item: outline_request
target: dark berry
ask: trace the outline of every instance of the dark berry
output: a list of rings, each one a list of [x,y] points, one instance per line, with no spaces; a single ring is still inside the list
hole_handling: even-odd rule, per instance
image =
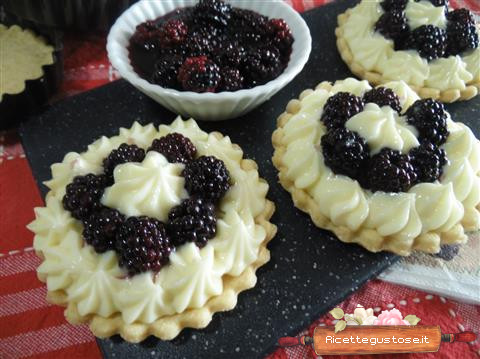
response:
[[[178,81],[181,83],[184,90],[197,92],[201,93],[206,92],[215,92],[220,83],[221,77],[219,67],[205,56],[201,56],[199,57],[193,57],[187,58],[178,71]]]
[[[399,98],[396,93],[392,90],[388,88],[383,87],[379,87],[371,90],[365,93],[362,100],[366,103],[374,103],[381,107],[384,106],[388,106],[400,113],[402,109],[401,107]]]
[[[434,256],[444,260],[448,261],[452,260],[458,255],[460,247],[459,245],[443,245],[438,253],[434,255]]]
[[[280,58],[279,50],[273,47],[267,47],[269,48],[256,49],[253,51],[249,51],[246,56],[242,68],[242,72],[245,76],[246,87],[252,87],[264,84],[268,82],[279,75],[283,70]]]
[[[244,86],[244,79],[239,70],[232,68],[223,68],[221,71],[221,77],[222,79],[219,88],[220,91],[236,91],[241,90]]]
[[[417,175],[417,183],[434,182],[440,178],[443,172],[443,167],[447,162],[446,154],[444,150],[433,145],[430,143],[426,142],[417,147],[412,149],[409,153],[411,159],[411,163],[414,168]]]
[[[192,143],[190,139],[178,133],[171,133],[159,139],[155,139],[152,143],[151,147],[146,151],[155,151],[160,153],[165,156],[168,161],[172,163],[186,163],[193,160],[196,154],[197,150],[193,143]]]
[[[287,23],[282,19],[270,19],[268,25],[273,36],[273,43],[284,53],[289,53],[294,40],[290,29]]]
[[[219,200],[227,192],[230,187],[230,176],[224,162],[212,156],[202,156],[197,159],[186,164],[183,174],[185,178],[185,186],[190,195],[199,197],[210,200],[214,202]]]
[[[399,11],[405,10],[408,0],[384,0],[381,4],[382,8],[387,12],[393,10],[401,10]]]
[[[448,23],[447,28],[447,48],[446,53],[449,55],[456,55],[460,54],[465,51],[472,50],[477,48],[479,44],[479,37],[477,31],[476,26],[468,23],[466,24],[459,22],[452,22],[454,21]]]
[[[231,21],[229,25],[229,30],[233,35],[238,34],[241,32],[256,32],[264,36],[272,30],[269,24],[269,21],[267,17],[259,14],[251,10],[238,8],[233,8],[231,15]]]
[[[364,139],[356,133],[342,127],[330,130],[321,139],[321,145],[325,164],[335,173],[348,176],[353,179],[357,178],[361,169],[363,168],[370,155],[370,150],[368,145]]]
[[[136,30],[131,39],[131,42],[137,46],[145,50],[150,50],[155,49],[160,45],[158,40],[160,33],[159,29],[154,21],[147,21],[147,22],[140,24],[136,28]]]
[[[214,47],[211,40],[207,37],[202,34],[198,33],[194,33],[189,37],[187,42],[185,45],[185,53],[191,58],[203,56],[208,56],[214,51]]]
[[[116,235],[116,249],[119,256],[119,264],[127,270],[130,276],[143,272],[149,271],[158,272],[164,265],[168,263],[170,253],[175,250],[169,239],[163,223],[153,218],[143,216],[141,217],[130,217],[119,228]]]
[[[397,41],[402,41],[408,35],[409,31],[409,26],[404,12],[400,10],[392,10],[383,14],[378,20],[375,25],[375,30],[381,33],[385,37]]]
[[[456,22],[460,23],[464,25],[475,25],[475,18],[472,12],[469,10],[465,8],[460,8],[462,9],[457,9],[452,11],[447,14],[447,18],[449,21]]]
[[[73,179],[73,182],[66,186],[66,193],[63,198],[63,207],[70,212],[74,218],[81,220],[88,218],[92,212],[96,211],[102,207],[100,200],[103,194],[104,189],[108,184],[108,178],[104,175],[97,175],[89,174],[85,176],[78,176]]]
[[[107,158],[105,158],[103,162],[104,172],[110,179],[113,177],[113,173],[116,166],[122,164],[130,162],[142,162],[145,156],[145,151],[137,146],[135,145],[129,145],[123,142],[118,149],[112,151]]]
[[[166,54],[158,59],[156,63],[155,62],[154,73],[153,71],[151,82],[167,88],[178,88],[177,74],[178,70],[183,63],[183,59],[180,55],[172,54]]]
[[[390,193],[391,192],[406,192],[416,180],[416,174],[413,167],[410,162],[410,159],[408,155],[404,155],[399,152],[384,147],[380,152],[372,157],[369,162],[368,169],[366,174],[369,188],[372,192],[381,191]]]
[[[219,59],[221,66],[228,67],[235,69],[238,69],[245,59],[246,55],[245,48],[237,42],[233,41],[227,41],[220,44],[214,51],[214,56]]]
[[[423,25],[413,30],[411,34],[413,47],[418,51],[419,55],[429,61],[442,57],[446,52],[447,42],[446,31],[442,29],[432,25]]]
[[[179,205],[173,208],[169,214],[168,231],[175,246],[181,245],[187,242],[193,242],[200,248],[205,246],[208,240],[214,237],[216,232],[216,219],[215,206],[211,203],[200,198],[193,197],[185,200]]]
[[[121,213],[116,210],[105,207],[99,211],[92,213],[88,219],[84,220],[84,227],[83,236],[86,242],[94,247],[96,252],[101,253],[115,249],[115,238],[117,231],[125,220],[125,218]]]
[[[364,107],[364,101],[359,97],[347,92],[339,92],[328,99],[324,107],[321,119],[328,129],[343,127],[347,120],[362,111]]]
[[[163,24],[160,29],[159,36],[159,40],[161,45],[166,47],[183,43],[186,39],[188,31],[188,27],[182,20],[176,19],[171,19]]]
[[[427,0],[429,1],[436,7],[438,7],[443,6],[448,7],[449,3],[449,0]],[[418,2],[421,0],[416,0],[414,1]]]
[[[201,20],[210,25],[215,25],[226,26],[231,16],[231,5],[226,3],[221,0],[200,0],[198,4],[195,7],[195,15],[197,20]]]
[[[406,111],[407,121],[408,123],[416,127],[419,132],[419,140],[422,142],[429,142],[437,146],[440,146],[445,143],[449,134],[447,127],[447,112],[446,112],[443,104],[432,99],[422,99],[417,101]]]

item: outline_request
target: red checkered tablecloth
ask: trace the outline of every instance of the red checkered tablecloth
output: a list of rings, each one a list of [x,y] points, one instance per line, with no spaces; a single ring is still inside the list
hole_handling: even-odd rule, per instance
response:
[[[32,243],[33,235],[24,227],[34,218],[33,207],[43,205],[42,200],[15,130],[0,133],[0,358],[98,358],[102,356],[87,326],[71,326],[64,318],[62,308],[48,304],[45,299],[46,287],[37,279],[35,270],[40,261],[33,252]],[[422,319],[421,324],[440,325],[443,333],[452,333],[464,330],[480,331],[480,307],[451,301],[441,297],[376,280],[374,279],[338,306],[351,313],[357,304],[374,308],[375,312],[396,307],[404,314],[414,314]],[[65,79],[59,97],[67,96],[96,87],[116,79],[116,74],[108,62],[105,49],[105,34],[88,36],[68,34],[65,43]],[[471,344],[456,343],[442,346],[440,351],[434,354],[385,356],[391,358],[480,358],[480,345],[478,340]],[[270,358],[307,358],[316,357],[314,353],[303,347],[280,349],[271,354]],[[304,11],[323,4],[329,0],[286,0],[299,11]],[[480,0],[449,0],[453,6],[466,5],[476,11],[480,11]],[[332,318],[325,314],[302,333],[312,332],[315,325],[332,325]]]

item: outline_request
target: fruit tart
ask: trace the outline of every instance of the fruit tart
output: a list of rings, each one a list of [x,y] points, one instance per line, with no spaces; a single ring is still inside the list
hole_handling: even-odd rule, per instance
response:
[[[270,260],[267,244],[274,236],[276,228],[269,220],[274,210],[274,204],[266,199],[268,184],[260,178],[255,161],[244,159],[241,148],[218,132],[204,133],[193,120],[184,121],[178,118],[170,125],[160,125],[158,129],[151,124],[144,126],[136,123],[129,129],[122,128],[117,136],[100,138],[89,146],[85,153],[67,153],[63,162],[52,165],[52,179],[46,183],[50,190],[46,197],[46,206],[35,209],[36,219],[27,227],[35,233],[34,248],[43,260],[37,271],[39,278],[47,284],[49,301],[66,307],[65,316],[72,323],[89,323],[92,332],[99,337],[107,337],[119,333],[126,341],[138,342],[150,335],[166,340],[175,338],[184,327],[201,328],[207,326],[215,312],[230,310],[236,306],[238,293],[254,286],[256,282],[256,269]]]
[[[305,90],[298,100],[292,100],[278,120],[278,126],[272,137],[274,149],[273,163],[279,171],[280,182],[292,195],[295,206],[309,214],[316,226],[333,231],[341,241],[359,244],[373,252],[386,250],[401,255],[408,255],[414,250],[436,253],[443,244],[463,243],[467,240],[466,232],[480,229],[480,143],[466,125],[452,120],[442,103],[432,99],[421,99],[403,82],[391,82],[373,89],[366,81],[349,78],[335,83],[323,82],[314,90]]]
[[[338,49],[343,59],[354,74],[376,85],[392,81],[403,80],[423,98],[431,98],[444,102],[451,102],[470,99],[477,95],[480,88],[480,64],[479,27],[473,14],[467,9],[448,9],[448,0],[392,0],[376,1],[362,0],[359,4],[339,16],[336,32]]]

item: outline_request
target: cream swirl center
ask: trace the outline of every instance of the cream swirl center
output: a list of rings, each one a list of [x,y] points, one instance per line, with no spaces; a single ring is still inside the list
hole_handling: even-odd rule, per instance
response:
[[[164,156],[154,151],[149,151],[142,163],[128,163],[117,166],[114,172],[114,184],[106,189],[101,201],[106,206],[117,209],[126,216],[141,216],[143,215],[155,218],[162,221],[166,221],[171,208],[179,204],[183,199],[189,197],[184,187],[184,179],[181,175],[184,168],[184,164],[172,164],[168,162]]]

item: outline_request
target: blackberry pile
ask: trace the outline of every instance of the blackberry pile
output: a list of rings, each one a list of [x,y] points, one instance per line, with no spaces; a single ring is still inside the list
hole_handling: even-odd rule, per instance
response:
[[[92,246],[97,253],[113,250],[118,254],[120,266],[124,267],[130,276],[147,271],[157,272],[168,263],[170,254],[175,248],[188,242],[193,242],[200,248],[206,245],[208,240],[214,237],[216,232],[216,204],[230,188],[230,175],[223,162],[212,156],[202,156],[195,159],[197,149],[189,139],[178,133],[172,133],[153,141],[147,151],[155,151],[161,153],[170,163],[185,163],[185,186],[191,197],[170,210],[167,223],[145,216],[125,218],[119,211],[103,206],[100,201],[105,188],[113,183],[112,175],[116,166],[129,162],[141,162],[145,156],[145,151],[134,145],[122,144],[103,160],[104,174],[98,175],[91,174],[75,177],[72,183],[68,184],[63,199],[63,206],[77,219],[83,221],[83,236],[86,243]]]
[[[459,9],[448,12],[448,0],[429,0],[436,7],[444,6],[448,22],[446,30],[440,28],[433,25],[423,25],[413,30],[409,27],[405,12],[408,0],[384,0],[381,4],[384,12],[375,25],[375,29],[385,37],[394,41],[395,49],[400,50],[414,49],[418,52],[420,56],[430,61],[439,58],[457,55],[469,50],[476,49],[479,44],[479,39],[473,15],[468,9]]]
[[[321,120],[326,125],[327,133],[321,137],[321,146],[325,165],[329,167],[335,174],[344,175],[358,181],[363,188],[373,191],[396,192],[407,192],[414,184],[429,182],[434,182],[440,178],[443,172],[443,166],[447,164],[446,152],[440,148],[446,141],[449,134],[447,128],[447,114],[442,104],[431,99],[418,100],[406,111],[407,122],[418,129],[420,146],[410,150],[408,154],[404,154],[389,148],[384,148],[378,153],[371,157],[369,145],[358,133],[348,130],[345,125],[349,118],[360,112],[366,103],[375,103],[380,106],[389,106],[400,114],[402,110],[398,96],[390,89],[379,87],[366,92],[362,98],[345,92],[340,92],[330,97],[325,104]]]
[[[177,10],[153,21],[148,21],[139,25],[130,40],[129,53],[135,72],[149,81],[164,87],[201,93],[208,92],[235,91],[250,88],[267,83],[280,75],[288,65],[294,40],[288,24],[283,19],[270,19],[252,11],[233,7],[220,0],[200,0],[196,6]]]

